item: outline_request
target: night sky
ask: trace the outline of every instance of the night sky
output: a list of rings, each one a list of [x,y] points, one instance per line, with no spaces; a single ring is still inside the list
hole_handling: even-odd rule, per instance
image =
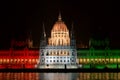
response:
[[[67,25],[68,29],[72,29],[71,28],[72,21],[74,24],[75,35],[78,43],[82,42],[84,44],[88,44],[89,38],[93,35],[98,37],[98,34],[101,34],[101,36],[105,36],[109,37],[110,41],[110,45],[113,47],[115,47],[119,48],[120,46],[120,28],[119,30],[120,24],[119,7],[117,2],[114,2],[110,0],[108,1],[103,0],[105,1],[99,0],[101,1],[95,0],[96,1],[87,0],[89,1],[83,0],[53,0],[55,1],[51,0],[23,0],[25,1],[19,0],[11,0],[7,1],[2,1],[1,6],[1,21],[0,28],[1,26],[0,33],[0,48],[2,48],[10,45],[10,40],[19,36],[22,36],[22,40],[23,39],[27,32],[32,32],[32,37],[34,41],[34,46],[38,46],[39,44],[40,38],[42,31],[42,25],[43,21],[46,29],[47,36],[50,37],[50,31],[52,28],[54,24],[57,19],[59,11],[61,11],[62,19],[65,23]]]

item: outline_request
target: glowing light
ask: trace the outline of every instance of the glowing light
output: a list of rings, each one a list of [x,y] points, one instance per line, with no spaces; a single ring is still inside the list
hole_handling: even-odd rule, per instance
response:
[[[25,63],[27,60],[28,59],[25,59]]]
[[[111,64],[113,61],[112,57],[110,60]]]
[[[6,59],[3,59],[3,62],[6,62]]]
[[[33,64],[35,61],[35,59],[32,59]]]
[[[51,31],[51,36],[48,41],[49,45],[57,46],[60,45],[70,45],[69,29],[68,31],[67,27],[62,20],[57,22],[56,21],[55,25],[54,25],[52,30]]]
[[[117,60],[118,59],[114,58],[114,62],[117,62]]]
[[[30,64],[31,63],[31,59],[29,59]]]
[[[9,63],[9,59],[7,59],[7,63]]]
[[[87,63],[89,63],[89,59],[87,59]]]
[[[118,63],[120,63],[120,59],[118,59]]]
[[[13,62],[13,59],[11,59],[11,62]]]

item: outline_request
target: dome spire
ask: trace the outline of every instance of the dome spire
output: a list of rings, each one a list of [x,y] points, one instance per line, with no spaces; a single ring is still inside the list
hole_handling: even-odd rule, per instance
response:
[[[61,21],[62,19],[60,10],[59,12],[58,21]]]

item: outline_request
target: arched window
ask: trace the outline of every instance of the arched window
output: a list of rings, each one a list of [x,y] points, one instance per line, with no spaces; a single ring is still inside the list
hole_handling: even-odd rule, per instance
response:
[[[68,53],[68,51],[65,51],[64,54],[67,55]]]
[[[54,56],[56,54],[55,50],[54,52],[53,50]]]
[[[41,53],[41,56],[44,56],[44,53]]]
[[[66,61],[69,62],[69,60]]]
[[[58,41],[58,45],[60,45],[60,38]]]
[[[60,54],[62,54],[62,51],[60,51]]]
[[[72,52],[72,56],[74,56],[74,52]]]
[[[59,55],[59,51],[57,51],[57,55]]]
[[[63,36],[66,37],[66,35]]]
[[[69,55],[69,52],[66,54]]]
[[[60,36],[63,37],[63,34]]]
[[[49,51],[49,55],[52,55],[52,51]]]
[[[63,45],[63,38],[61,41],[61,45]]]
[[[50,46],[52,44],[52,40],[50,40]]]
[[[62,40],[60,38],[60,45],[62,45]]]

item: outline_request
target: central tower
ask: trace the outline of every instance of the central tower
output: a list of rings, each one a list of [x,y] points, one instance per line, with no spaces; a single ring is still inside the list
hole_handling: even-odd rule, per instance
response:
[[[58,19],[53,26],[53,27],[51,31],[51,35],[48,39],[48,42],[46,42],[46,37],[47,36],[43,36],[46,35],[45,32],[45,28],[44,31],[44,35],[42,36],[45,37],[41,40],[41,44],[42,44],[40,47],[40,66],[38,67],[43,68],[66,68],[77,67],[73,65],[76,65],[77,53],[75,45],[75,39],[73,39],[72,30],[71,32],[71,36],[69,35],[69,31],[66,25],[62,20],[61,14],[59,13]]]
[[[69,46],[70,45],[70,41],[69,30],[68,31],[67,27],[63,21],[62,20],[61,15],[59,12],[58,20],[54,25],[51,31],[51,37],[49,39],[49,43],[48,41],[49,45],[54,46]]]

